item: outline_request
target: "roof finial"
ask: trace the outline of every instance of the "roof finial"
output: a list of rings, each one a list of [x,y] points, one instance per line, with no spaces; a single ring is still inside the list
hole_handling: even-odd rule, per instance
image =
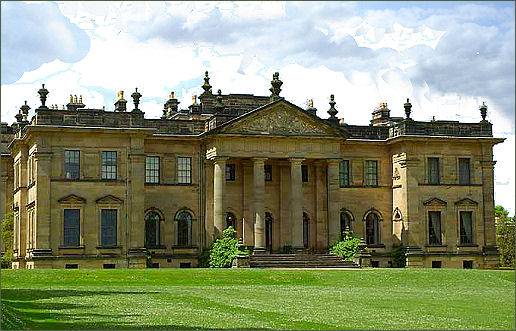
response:
[[[314,106],[313,99],[308,99],[307,102],[307,108],[306,110],[307,112],[313,114],[311,115],[316,115],[317,110]]]
[[[142,96],[142,94],[138,92],[137,88],[135,88],[135,92],[132,93],[131,96],[133,99],[134,107],[133,112],[140,112],[142,111],[138,108],[139,102],[140,104],[140,99]]]
[[[223,99],[222,94],[220,89],[218,89],[216,98],[215,109],[217,113],[222,113],[225,107],[225,106],[223,103]]]
[[[269,89],[271,92],[271,100],[274,101],[280,98],[279,95],[281,91],[281,87],[283,83],[279,78],[279,72],[276,72],[273,74],[273,78],[271,82],[272,87]]]
[[[409,101],[409,99],[408,97],[406,103],[404,103],[404,107],[405,111],[406,119],[411,119],[410,117],[412,105]]]
[[[330,114],[329,121],[331,122],[338,123],[338,119],[336,116],[338,112],[335,108],[336,101],[335,103],[334,99],[334,95],[332,93],[330,96],[329,106],[330,104],[330,108],[328,111],[329,116]]]
[[[121,90],[117,92],[117,100],[115,103],[115,111],[124,112],[126,111],[126,106],[127,102],[124,98],[124,92],[125,91]]]
[[[481,113],[482,121],[486,121],[487,111],[487,106],[484,101],[480,107],[480,109],[479,107]]]
[[[208,71],[205,71],[204,83],[202,86],[202,87],[204,91],[201,95],[210,94],[212,93],[212,87],[209,83],[209,79],[210,80]]]
[[[47,97],[47,96],[49,92],[45,87],[45,84],[42,84],[42,88],[38,90],[38,94],[40,95],[41,105],[38,109],[47,109],[49,108],[45,105]]]

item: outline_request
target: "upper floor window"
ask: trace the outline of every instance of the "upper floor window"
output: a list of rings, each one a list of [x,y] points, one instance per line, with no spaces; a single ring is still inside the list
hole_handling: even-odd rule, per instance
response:
[[[63,244],[66,246],[80,246],[80,209],[64,209],[63,235]]]
[[[470,168],[470,159],[468,158],[459,158],[459,184],[465,185],[469,185],[471,183]]]
[[[101,179],[117,179],[117,152],[115,151],[104,151],[102,152],[101,175]]]
[[[441,212],[437,211],[429,211],[428,214],[428,243],[431,245],[441,245],[442,241],[441,234]]]
[[[34,157],[32,154],[28,159],[28,185],[30,185],[35,181]]]
[[[264,171],[265,181],[272,181],[272,165],[264,165]]]
[[[68,179],[79,179],[80,173],[80,151],[76,150],[65,150],[64,161],[65,178]]]
[[[308,166],[306,165],[301,165],[302,182],[307,182],[309,181],[308,170]]]
[[[440,179],[439,162],[439,158],[433,157],[429,157],[428,160],[428,183],[431,184],[440,184]]]
[[[459,214],[460,218],[459,227],[460,240],[460,244],[472,244],[473,242],[473,235],[472,212],[470,211],[461,211]]]
[[[183,184],[190,184],[191,182],[191,157],[178,157],[177,161],[177,179],[178,183]]]
[[[226,164],[225,173],[226,182],[227,181],[235,181],[235,173],[236,169],[235,164]]]
[[[101,243],[100,241],[101,246],[117,246],[117,209],[102,209],[101,212]]]
[[[159,183],[160,179],[160,158],[157,156],[147,156],[146,158],[145,173],[145,182],[148,183]]]
[[[350,166],[349,168],[350,163],[349,160],[342,160],[339,165],[339,179],[340,187],[345,187],[350,186]]]
[[[366,161],[365,162],[365,185],[368,186],[378,186],[378,161],[376,160],[368,160]]]

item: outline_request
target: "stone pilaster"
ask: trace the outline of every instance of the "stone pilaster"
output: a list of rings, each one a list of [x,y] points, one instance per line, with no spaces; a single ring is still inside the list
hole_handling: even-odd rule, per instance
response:
[[[326,174],[325,167],[324,163],[319,161],[315,165],[315,195],[316,193],[315,199],[316,213],[315,211],[317,232],[316,247],[318,250],[322,250],[328,247],[327,226],[327,201],[326,178]]]
[[[214,161],[214,173],[213,177],[214,181],[213,188],[213,214],[214,234],[215,238],[221,236],[224,229],[224,212],[225,208],[224,203],[225,173],[225,171],[227,158],[221,157],[217,157]]]
[[[278,163],[280,186],[280,215],[281,239],[282,241],[281,246],[292,246],[292,226],[290,222],[290,163],[282,161]]]
[[[253,191],[253,169],[251,162],[244,161],[240,164],[242,164],[242,178],[243,204],[242,208],[243,216],[243,242],[244,246],[254,246],[254,220]]]
[[[303,159],[293,158],[290,161],[290,177],[291,181],[290,198],[290,223],[292,227],[292,245],[294,249],[300,250],[304,249],[303,240],[303,193],[302,189],[301,166]]]
[[[265,193],[264,170],[264,158],[253,158],[253,192],[254,220],[254,241],[255,251],[263,251],[265,248],[265,220],[264,197]]]
[[[339,203],[339,160],[335,159],[328,159],[327,162],[327,177],[328,199],[328,244],[330,245],[339,240],[340,234],[340,226]]]
[[[206,159],[205,164],[205,176],[206,190],[205,217],[205,221],[206,247],[209,247],[214,240],[214,226],[213,201],[214,171],[214,165],[212,161]]]
[[[484,145],[483,148],[482,173],[483,206],[484,241],[484,246],[491,247],[496,246],[496,238],[494,212],[494,166],[496,162],[492,160],[492,145]]]
[[[35,251],[40,251],[45,253],[41,255],[52,255],[50,236],[51,236],[50,225],[50,206],[51,192],[50,188],[51,166],[51,153],[37,152],[35,154],[36,180],[36,205],[34,218],[36,216],[35,235],[35,239],[34,247]]]

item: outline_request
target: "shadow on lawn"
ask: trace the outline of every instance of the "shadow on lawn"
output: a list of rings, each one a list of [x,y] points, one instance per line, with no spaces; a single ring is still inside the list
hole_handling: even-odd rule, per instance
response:
[[[74,303],[38,302],[38,300],[66,297],[80,297],[98,295],[129,294],[137,294],[146,295],[160,292],[154,291],[97,291],[37,289],[1,289],[2,316],[0,330],[39,329],[49,330],[60,329],[170,329],[193,330],[208,329],[210,328],[190,327],[182,325],[143,325],[119,320],[126,317],[137,317],[139,314],[102,314],[89,312],[91,307],[87,305]],[[76,310],[76,313],[66,314],[61,310]],[[115,321],[104,321],[109,318]]]

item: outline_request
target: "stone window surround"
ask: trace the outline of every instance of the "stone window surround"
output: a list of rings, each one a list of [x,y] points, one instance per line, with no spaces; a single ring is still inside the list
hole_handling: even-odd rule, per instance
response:
[[[478,213],[477,206],[467,205],[456,205],[456,219],[455,223],[456,227],[456,234],[457,236],[456,243],[458,247],[466,247],[471,246],[475,247],[478,246],[476,226],[477,226],[477,215]],[[460,241],[460,212],[472,212],[471,220],[472,224],[472,243],[468,244],[462,244]]]
[[[183,207],[178,209],[174,215],[174,236],[173,241],[174,245],[173,248],[187,248],[194,247],[197,243],[197,232],[194,225],[196,220],[197,220],[193,211],[187,207]],[[186,246],[177,244],[179,240],[178,233],[178,216],[181,212],[185,212],[189,213],[191,217],[190,228],[190,240],[189,245]]]
[[[429,154],[425,155],[425,178],[424,183],[430,185],[442,185],[443,183],[443,157],[442,155],[434,154]],[[434,158],[438,159],[438,183],[431,183],[430,180],[430,172],[429,174],[430,169],[429,160],[430,158]]]
[[[145,179],[145,184],[159,184],[161,183],[162,175],[162,158],[159,156],[161,155],[151,154],[147,154],[145,158],[145,170],[144,168],[145,174],[144,173]],[[157,182],[149,181],[147,181],[147,162],[148,158],[157,158],[158,160],[157,164],[158,166],[157,173],[158,175]]]
[[[121,245],[121,239],[126,239],[122,237],[121,217],[123,202],[105,202],[99,201],[96,203],[97,225],[97,234],[98,232],[97,241],[97,249],[110,248],[119,248]],[[117,241],[115,246],[102,246],[101,239],[101,227],[102,229],[101,219],[102,209],[117,209],[117,219],[116,224],[117,228],[116,233],[117,236],[116,241]]]
[[[369,244],[366,246],[371,247],[384,247],[384,244],[382,244],[382,235],[383,219],[382,214],[378,210],[374,208],[371,208],[367,210],[363,216],[362,221],[364,222],[363,231],[363,237],[366,241],[367,239],[367,225],[366,223],[368,215],[372,213],[376,214],[378,218],[378,243],[374,244]]]
[[[366,187],[379,187],[380,185],[380,178],[381,160],[378,159],[366,158],[363,161],[363,186]],[[370,161],[376,161],[376,185],[368,185],[367,182],[367,162],[369,162]],[[351,169],[350,171],[350,176],[351,174]],[[351,166],[351,161],[350,164]]]
[[[176,183],[182,185],[192,185],[193,183],[193,157],[190,155],[178,154],[175,159],[176,163],[176,171],[175,175],[176,179]],[[190,160],[189,178],[189,182],[180,182],[179,179],[179,173],[180,169],[179,168],[180,165],[179,160],[182,158],[189,158]]]
[[[442,247],[447,246],[447,237],[446,228],[445,224],[447,223],[447,205],[441,205],[434,204],[430,205],[423,205],[425,214],[424,216],[425,222],[424,231],[425,237],[424,242],[426,246],[433,247]],[[434,244],[430,244],[429,239],[429,224],[430,220],[429,216],[429,212],[433,212],[431,211],[440,212],[441,234],[441,244],[439,245]]]
[[[456,183],[460,185],[471,185],[475,183],[475,179],[474,172],[475,174],[474,167],[474,159],[472,155],[457,155],[456,158]],[[469,175],[470,179],[469,184],[461,184],[460,181],[460,159],[469,159],[469,168],[470,172]]]

